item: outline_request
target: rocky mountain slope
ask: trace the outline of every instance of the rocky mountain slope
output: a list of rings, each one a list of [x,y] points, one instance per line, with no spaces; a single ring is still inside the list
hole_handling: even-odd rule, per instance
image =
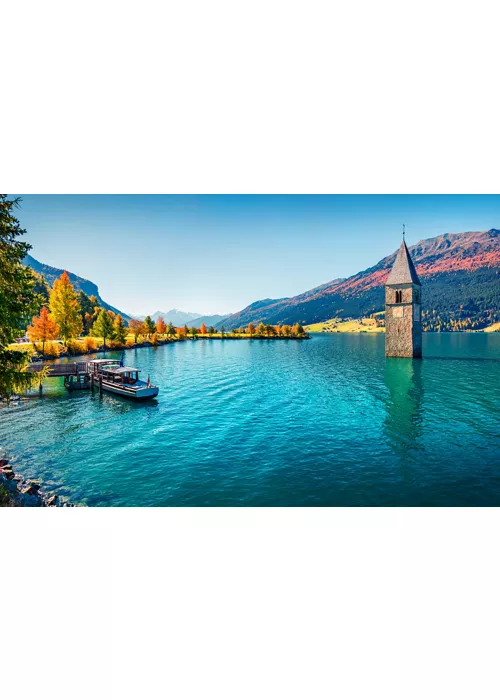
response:
[[[456,330],[479,329],[500,320],[500,231],[496,229],[481,232],[449,233],[421,241],[409,248],[422,284],[423,322],[424,330]],[[360,318],[384,309],[384,285],[396,255],[395,251],[374,266],[344,280],[334,280],[293,298],[256,302],[228,318],[224,324],[228,329],[261,321],[272,324],[295,323],[311,324],[335,317],[344,318]]]
[[[82,278],[71,272],[67,271],[71,282],[76,290],[85,292],[89,296],[94,295],[103,307],[116,313],[121,315],[125,321],[130,320],[130,316],[107,303],[100,297],[98,286],[92,281]],[[40,262],[28,254],[24,259],[23,263],[31,268],[36,272],[43,275],[51,287],[56,279],[61,276],[64,270],[50,266]]]
[[[297,318],[299,321],[300,310],[305,303],[327,288],[334,288],[336,284],[340,284],[344,280],[338,279],[325,284],[321,285],[299,295],[294,297],[275,299],[265,299],[257,301],[253,303],[241,311],[234,314],[225,319],[224,324],[218,323],[215,327],[219,329],[223,324],[228,329],[232,329],[247,325],[251,322],[255,324],[262,321],[268,323],[289,323],[285,320],[274,320],[276,319]]]

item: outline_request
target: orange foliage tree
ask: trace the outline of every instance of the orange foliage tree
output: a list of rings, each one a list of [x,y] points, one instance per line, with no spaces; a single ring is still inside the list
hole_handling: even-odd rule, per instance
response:
[[[131,319],[128,325],[130,330],[134,336],[134,342],[137,343],[139,336],[143,334],[145,331],[143,322],[136,319]]]
[[[57,339],[59,332],[59,328],[52,317],[51,317],[47,308],[42,306],[39,316],[33,317],[32,321],[32,325],[28,326],[27,333],[32,343],[38,342],[42,342],[42,354],[44,354],[45,344],[48,341]]]
[[[203,321],[200,327],[200,332],[202,335],[206,335],[207,334],[207,330],[206,326],[204,322]]]
[[[161,336],[165,334],[167,328],[163,318],[159,317],[156,324],[156,329],[157,333]]]

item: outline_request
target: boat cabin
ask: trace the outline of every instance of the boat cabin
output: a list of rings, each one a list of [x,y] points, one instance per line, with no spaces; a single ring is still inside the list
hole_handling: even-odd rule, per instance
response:
[[[108,360],[104,359],[98,359],[96,360],[92,360],[88,362],[88,372],[92,375],[97,378],[98,375],[102,373],[103,368],[106,366],[114,366],[119,367],[119,361]]]
[[[133,385],[137,383],[139,379],[139,372],[141,371],[136,368],[126,366],[122,367],[118,366],[104,366],[100,369],[104,379],[117,384],[122,384]]]

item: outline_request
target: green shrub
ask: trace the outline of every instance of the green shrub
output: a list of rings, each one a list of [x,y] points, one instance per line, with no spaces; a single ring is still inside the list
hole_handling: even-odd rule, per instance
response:
[[[8,491],[6,487],[2,484],[0,484],[0,507],[4,507],[9,505],[10,501],[10,496]]]

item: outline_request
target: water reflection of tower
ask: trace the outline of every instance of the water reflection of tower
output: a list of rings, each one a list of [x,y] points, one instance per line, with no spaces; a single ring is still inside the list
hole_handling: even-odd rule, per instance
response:
[[[411,453],[420,448],[419,441],[423,433],[422,424],[422,402],[423,398],[422,375],[422,362],[409,358],[392,358],[386,362],[384,378],[389,394],[386,404],[386,415],[384,423],[384,430],[389,445],[394,452],[403,457],[411,457]]]

